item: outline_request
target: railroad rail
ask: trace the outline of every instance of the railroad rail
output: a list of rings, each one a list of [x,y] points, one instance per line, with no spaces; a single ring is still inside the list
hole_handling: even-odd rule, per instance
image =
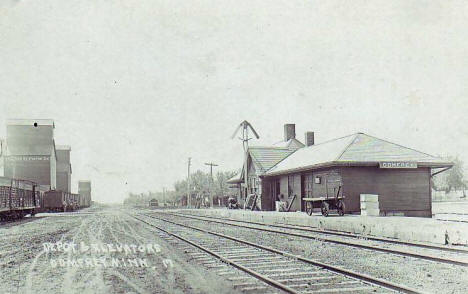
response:
[[[284,225],[274,225],[234,220],[221,220],[217,218],[202,216],[197,216],[184,214],[164,212],[159,213],[175,216],[227,225],[262,231],[297,237],[332,243],[342,245],[371,250],[393,254],[402,256],[406,256],[436,262],[462,266],[468,266],[468,261],[457,259],[455,259],[460,257],[451,258],[435,256],[434,255],[412,252],[400,249],[394,249],[344,240],[332,239],[319,236],[272,229],[267,227],[279,227],[284,229],[306,231],[316,233],[321,233],[321,231],[299,227]],[[399,245],[405,245],[447,251],[451,251],[454,253],[462,253],[467,254],[464,258],[468,258],[468,250],[464,250],[459,248],[447,248],[441,246],[408,242],[392,240],[388,243],[395,243]],[[240,223],[248,223],[264,227],[256,227],[239,224]],[[387,239],[373,238],[376,241],[387,241]],[[342,235],[348,237],[355,237],[344,234]]]
[[[437,214],[433,214],[433,218],[434,218],[440,221],[451,222],[464,223],[468,223],[468,213],[435,213]]]
[[[212,216],[204,216],[196,215],[188,213],[180,213],[180,215],[185,215],[197,217],[203,217],[209,219],[227,220],[228,221],[258,225],[274,227],[280,228],[291,229],[328,235],[333,235],[352,238],[369,240],[410,246],[451,252],[455,252],[464,253],[468,254],[468,249],[449,246],[444,246],[419,242],[404,241],[395,239],[374,236],[357,234],[349,233],[348,232],[320,229],[308,226],[293,225],[281,224],[268,224],[257,222],[224,218]]]
[[[348,292],[371,293],[382,290],[386,293],[395,291],[403,293],[424,293],[415,289],[378,278],[296,255],[227,235],[153,216],[143,214],[139,217],[133,216],[132,217],[171,236],[187,243],[271,286],[288,293],[344,293]],[[189,231],[181,231],[177,234],[167,229],[167,224],[175,225],[179,228],[189,229]],[[143,216],[165,223],[164,229],[141,218]],[[202,232],[204,237],[200,240],[194,238],[193,231]]]

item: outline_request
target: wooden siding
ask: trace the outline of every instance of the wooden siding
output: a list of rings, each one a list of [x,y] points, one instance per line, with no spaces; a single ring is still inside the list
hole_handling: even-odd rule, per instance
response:
[[[349,167],[340,169],[343,179],[344,194],[346,197],[346,208],[348,212],[360,212],[360,194],[375,194],[379,195],[379,204],[381,212],[385,214],[398,213],[403,213],[407,216],[431,216],[430,174],[429,168],[407,169],[381,169],[377,167]]]
[[[290,211],[301,211],[301,192],[302,194],[301,187],[301,175],[299,174],[294,174],[289,177],[289,195],[287,200],[288,202],[288,206],[293,199],[294,195],[296,195],[296,197],[290,209]]]
[[[292,200],[292,195],[296,194],[297,198],[290,211],[299,211],[304,209],[301,204],[301,197],[305,197],[301,181],[308,176],[313,179],[312,192],[313,197],[321,197],[325,196],[332,197],[336,194],[337,188],[341,185],[340,195],[345,195],[346,212],[360,213],[360,194],[379,194],[380,211],[385,214],[402,213],[407,216],[431,216],[430,168],[408,169],[381,169],[377,167],[344,167],[325,169],[303,173],[273,177],[263,178],[262,210],[274,210],[275,193],[271,186],[280,181],[280,193],[284,195],[287,201]],[[313,180],[316,176],[322,176],[322,184],[317,184]]]
[[[301,174],[294,174],[287,176],[287,175],[279,177],[271,178],[266,178],[262,179],[262,210],[275,210],[275,201],[277,201],[277,197],[282,193],[284,197],[283,200],[288,202],[288,206],[292,200],[294,195],[296,195],[294,202],[289,211],[301,211],[302,208],[301,203]],[[280,188],[277,192],[276,186],[279,181]]]
[[[280,194],[283,194],[284,198],[284,200],[287,200],[288,194],[288,177],[287,175],[279,178],[280,186]]]
[[[328,169],[306,173],[304,174],[305,178],[309,179],[312,185],[312,189],[310,195],[303,197],[334,197],[338,193],[338,189],[342,184],[342,180],[341,175],[339,169]],[[315,179],[316,177],[321,177],[321,182],[316,184]],[[338,195],[342,195],[341,189]]]
[[[261,210],[265,210],[267,211],[274,210],[274,201],[272,197],[271,196],[272,191],[271,188],[272,183],[270,181],[263,179],[261,182],[262,191],[261,196],[261,205],[260,203]]]

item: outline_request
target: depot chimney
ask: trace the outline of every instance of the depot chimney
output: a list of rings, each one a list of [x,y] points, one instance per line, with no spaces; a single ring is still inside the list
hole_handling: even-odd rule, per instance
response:
[[[284,127],[284,139],[285,141],[289,141],[290,139],[294,139],[296,137],[295,132],[295,124],[285,124]]]
[[[307,147],[310,146],[314,145],[314,132],[313,132],[310,131],[305,133],[305,144]]]

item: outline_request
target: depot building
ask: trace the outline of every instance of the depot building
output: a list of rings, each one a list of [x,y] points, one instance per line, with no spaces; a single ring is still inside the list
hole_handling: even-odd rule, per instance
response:
[[[452,167],[453,163],[445,161],[440,158],[363,133],[357,133],[315,144],[314,132],[306,132],[304,143],[296,139],[295,124],[285,124],[284,129],[284,140],[270,146],[253,146],[248,148],[246,164],[240,173],[227,182],[238,187],[240,199],[250,194],[257,194],[259,200],[257,204],[263,210],[275,210],[275,202],[279,200],[287,201],[290,211],[305,211],[304,198],[311,198],[343,196],[347,213],[360,213],[360,194],[377,194],[379,198],[380,215],[394,215],[432,217],[431,177]],[[247,169],[248,181],[244,180],[244,168]]]

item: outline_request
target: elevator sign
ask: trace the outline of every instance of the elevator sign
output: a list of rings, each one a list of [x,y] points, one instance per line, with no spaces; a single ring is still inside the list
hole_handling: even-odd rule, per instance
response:
[[[6,161],[11,162],[16,162],[35,161],[49,161],[50,159],[50,157],[48,156],[36,155],[16,155],[12,156],[6,156],[5,159]]]
[[[413,168],[413,169],[418,167],[416,162],[380,162],[379,165],[380,168],[389,168],[404,169]]]

